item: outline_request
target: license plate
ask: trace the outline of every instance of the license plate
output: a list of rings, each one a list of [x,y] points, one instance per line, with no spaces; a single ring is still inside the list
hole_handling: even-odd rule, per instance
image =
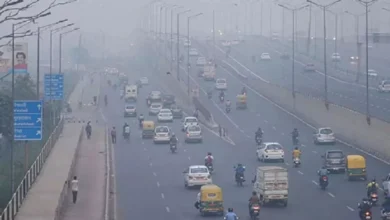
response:
[[[365,216],[367,217],[364,219],[369,220],[371,219],[371,216]]]

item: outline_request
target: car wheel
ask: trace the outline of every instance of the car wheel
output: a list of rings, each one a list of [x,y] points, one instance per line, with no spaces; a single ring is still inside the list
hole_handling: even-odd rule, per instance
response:
[[[284,163],[284,159],[281,159],[281,162]]]
[[[185,188],[188,188],[188,184],[185,182],[184,184]]]

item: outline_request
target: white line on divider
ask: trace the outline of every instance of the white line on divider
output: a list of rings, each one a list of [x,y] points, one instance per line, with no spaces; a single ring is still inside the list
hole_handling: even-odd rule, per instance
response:
[[[162,199],[165,199],[165,196],[162,192],[161,195]]]
[[[170,212],[170,208],[168,207],[166,207],[166,211],[169,213]]]
[[[319,185],[318,184],[316,181],[312,180],[312,184],[313,182],[315,185]]]
[[[300,174],[303,175],[304,173],[300,171],[296,171]]]
[[[158,188],[160,187],[160,183],[158,182],[156,183]]]
[[[354,211],[354,209],[348,206],[347,207],[350,211]]]
[[[331,194],[333,193],[328,192],[328,195],[334,198],[335,198],[335,195]]]

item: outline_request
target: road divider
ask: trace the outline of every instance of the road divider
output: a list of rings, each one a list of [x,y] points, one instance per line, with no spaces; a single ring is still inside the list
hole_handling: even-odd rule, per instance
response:
[[[390,124],[371,117],[371,125],[368,125],[365,115],[359,113],[343,107],[332,104],[331,103],[328,110],[325,108],[323,100],[316,99],[297,93],[294,99],[290,90],[263,80],[257,80],[243,81],[242,79],[242,83],[255,93],[269,101],[287,113],[314,129],[320,127],[331,127],[339,141],[349,146],[359,150],[376,158],[389,165],[390,153],[389,147],[390,137],[387,132],[390,131]],[[228,71],[234,74],[239,78],[242,77],[235,71]],[[232,63],[228,62],[231,66],[235,66]],[[232,58],[236,63],[240,62]]]

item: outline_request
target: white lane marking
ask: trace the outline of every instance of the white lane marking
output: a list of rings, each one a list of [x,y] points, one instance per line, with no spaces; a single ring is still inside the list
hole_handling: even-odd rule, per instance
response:
[[[158,181],[157,183],[157,187],[159,188],[160,187],[160,183]]]
[[[282,133],[280,134],[283,136],[286,134]]]
[[[276,127],[274,126],[271,127],[273,128],[271,129],[276,130]]]
[[[168,207],[166,207],[166,211],[169,213],[170,212],[170,208]]]
[[[251,138],[251,136],[247,135],[246,136],[247,138]]]
[[[312,151],[312,153],[317,154],[319,152],[316,151]]]
[[[188,160],[191,160],[191,157],[188,157]]]
[[[331,194],[333,193],[328,192],[328,195],[334,198],[335,198],[335,195]]]
[[[144,151],[147,151],[146,147],[144,147]]]
[[[102,109],[99,109],[99,111],[101,115],[104,122],[107,123],[106,117],[105,116],[103,112],[102,113]]]
[[[144,142],[142,142],[142,145],[144,145]]]
[[[348,206],[347,207],[350,211],[354,211],[354,209]]]
[[[150,162],[149,166],[153,166],[152,162],[151,164]]]
[[[162,192],[161,195],[162,199],[165,199],[165,196]]]
[[[154,176],[158,176],[157,175],[154,171],[153,174]]]
[[[312,180],[312,184],[313,182],[315,185],[319,185],[318,184],[316,181]]]
[[[184,149],[182,150],[185,152],[188,150]]]
[[[265,121],[263,122],[267,124],[269,122],[267,120],[263,120]]]
[[[304,173],[300,171],[296,171],[300,174],[303,175]]]
[[[286,165],[289,166],[289,163],[285,162]]]

